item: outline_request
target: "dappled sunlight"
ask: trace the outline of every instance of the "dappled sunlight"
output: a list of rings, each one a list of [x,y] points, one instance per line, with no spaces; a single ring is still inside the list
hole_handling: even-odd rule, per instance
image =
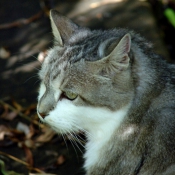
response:
[[[31,73],[37,70],[41,64],[41,63],[40,59],[39,61],[37,55],[43,52],[39,52],[42,50],[47,46],[48,42],[46,39],[41,39],[34,42],[31,42],[27,43],[20,48],[19,53],[6,59],[6,63],[4,67],[4,69],[1,74],[1,78],[6,79],[12,78],[11,77],[11,76],[19,73]]]
[[[136,125],[131,125],[127,127],[126,128],[121,134],[122,135],[120,135],[123,140],[127,139],[130,135],[134,134],[134,133],[137,129]]]
[[[36,68],[40,66],[40,63],[38,61],[34,61],[34,62],[29,63],[25,65],[19,67],[14,70],[14,73],[25,72],[33,72],[31,71],[38,69]]]
[[[5,71],[1,74],[1,77],[4,79],[8,79],[12,77],[12,75],[19,73],[28,73],[32,72],[37,69],[38,69],[39,65],[40,67],[40,62],[38,61],[33,61],[33,62],[25,64],[21,66],[19,66],[16,68]]]
[[[17,63],[17,64],[23,60],[28,59],[26,58],[34,57],[34,55],[38,54],[45,46],[46,48],[46,46],[48,42],[47,40],[41,40],[36,42],[38,43],[34,45],[33,43],[26,43],[26,45],[25,45],[20,49],[20,53],[17,55],[10,57],[7,61],[7,63],[6,68],[10,68],[11,67],[15,64]]]
[[[96,9],[97,7],[97,9],[104,6],[106,11],[106,9],[107,9],[109,5],[114,4],[118,5],[117,4],[119,3],[126,2],[129,0],[91,0],[87,1],[79,1],[66,15],[72,18],[79,15],[89,12],[89,16],[91,12],[92,14],[93,12],[92,10]]]
[[[125,1],[127,0],[100,0],[102,1],[91,3],[90,6],[92,8],[96,8],[100,6],[110,4],[120,2]]]

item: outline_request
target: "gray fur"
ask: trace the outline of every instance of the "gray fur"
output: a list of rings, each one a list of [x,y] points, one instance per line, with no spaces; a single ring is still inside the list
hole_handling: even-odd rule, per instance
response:
[[[46,91],[42,98],[39,99],[38,110],[41,113],[47,113],[56,105],[57,101],[50,102],[53,88],[49,83],[61,78],[61,83],[59,88],[63,91],[72,91],[80,96],[76,101],[71,102],[78,106],[87,106],[100,107],[115,111],[120,109],[127,104],[131,104],[126,118],[119,128],[116,129],[108,143],[103,148],[99,162],[87,170],[87,175],[171,175],[175,174],[175,104],[175,66],[168,63],[153,52],[151,44],[142,37],[134,32],[125,29],[101,30],[92,31],[85,28],[78,27],[64,17],[64,32],[68,30],[69,35],[62,41],[63,33],[60,33],[58,38],[43,64],[40,73],[40,77],[46,86]],[[131,38],[131,49],[124,57],[112,58],[111,54],[115,49],[120,41],[127,33]],[[127,137],[123,137],[129,129],[134,129],[133,133]],[[59,32],[63,30],[56,21],[52,20],[56,25]],[[52,11],[52,16],[56,15],[58,20],[59,16],[56,11]],[[52,107],[46,107],[48,102]],[[66,29],[70,27],[71,25],[71,29]]]

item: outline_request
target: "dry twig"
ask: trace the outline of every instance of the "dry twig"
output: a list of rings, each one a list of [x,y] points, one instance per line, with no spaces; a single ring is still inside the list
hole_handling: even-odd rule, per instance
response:
[[[20,19],[11,23],[2,24],[0,25],[0,29],[8,29],[13,27],[17,27],[28,24],[34,21],[42,16],[43,12],[41,11],[31,17],[26,19]]]
[[[28,169],[33,170],[39,173],[44,173],[44,172],[37,168],[32,167],[27,163],[26,162],[19,159],[18,158],[8,154],[4,152],[1,152],[0,150],[0,155],[6,156],[7,157],[11,159],[24,165],[28,167]]]

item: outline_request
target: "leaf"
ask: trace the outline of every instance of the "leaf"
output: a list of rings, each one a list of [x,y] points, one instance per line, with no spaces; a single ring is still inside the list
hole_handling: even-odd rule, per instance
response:
[[[171,23],[174,28],[175,26],[175,11],[173,9],[169,8],[167,8],[164,12],[165,15],[169,21]]]
[[[51,129],[47,127],[46,127],[42,128],[42,130],[43,134],[38,137],[37,137],[35,141],[37,142],[46,143],[44,142],[49,142],[53,137],[56,133]]]
[[[17,118],[17,112],[13,111],[11,112],[10,112],[3,118],[10,121],[12,121],[16,116]]]
[[[29,126],[29,132],[26,136],[26,139],[31,139],[33,137],[31,136],[35,136],[33,135],[37,132],[36,131],[33,125],[31,123]]]
[[[23,148],[25,152],[26,156],[26,161],[32,168],[34,163],[33,159],[33,155],[31,151],[27,146],[23,145]]]
[[[0,50],[0,58],[5,59],[9,58],[10,57],[10,53],[5,47],[1,47]]]
[[[23,107],[17,102],[13,99],[12,98],[12,103],[16,110],[18,111],[22,111],[23,109]]]
[[[28,135],[30,132],[29,126],[21,122],[20,121],[17,125],[16,129],[24,133],[26,134],[24,135]]]
[[[5,164],[1,159],[0,161],[0,171],[2,174],[3,175],[22,175],[24,174],[20,174],[13,171],[9,171],[5,170]]]
[[[9,128],[5,127],[7,126],[1,125],[0,126],[0,140],[4,140],[5,135],[11,135],[9,136],[14,135],[10,132]]]
[[[25,109],[24,114],[28,116],[29,115],[33,112],[31,111],[35,111],[36,113],[36,106],[38,105],[35,104],[33,104],[31,105]]]
[[[17,112],[15,111],[11,111],[10,113],[8,106],[6,105],[4,105],[3,108],[4,111],[3,112],[1,115],[2,118],[6,120],[12,121],[17,115]]]
[[[62,155],[60,155],[57,160],[57,165],[62,165],[65,161],[66,160],[64,156]]]
[[[35,148],[36,146],[35,142],[31,139],[28,139],[24,141],[24,145],[29,148]]]

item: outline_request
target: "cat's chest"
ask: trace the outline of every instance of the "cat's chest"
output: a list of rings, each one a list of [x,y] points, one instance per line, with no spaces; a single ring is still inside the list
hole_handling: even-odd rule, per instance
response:
[[[98,138],[97,136],[96,140],[87,141],[89,142],[86,145],[86,153],[84,155],[85,160],[85,164],[84,165],[85,169],[89,169],[92,166],[98,163],[99,163],[100,158],[103,157],[101,149],[102,149],[102,148],[108,140],[106,136],[105,134],[103,140],[102,138]]]
[[[127,113],[128,106],[127,108],[126,108],[125,108],[116,112],[114,116],[115,117],[110,118],[106,121],[101,123],[95,127],[92,128],[96,128],[92,130],[94,131],[90,131],[90,135],[88,137],[88,141],[86,145],[86,151],[84,155],[85,160],[85,164],[84,165],[85,169],[88,169],[93,166],[101,163],[106,160],[105,153],[106,153],[105,150],[109,150],[112,145],[110,144],[112,139],[112,137],[115,133],[115,132],[121,125]]]

